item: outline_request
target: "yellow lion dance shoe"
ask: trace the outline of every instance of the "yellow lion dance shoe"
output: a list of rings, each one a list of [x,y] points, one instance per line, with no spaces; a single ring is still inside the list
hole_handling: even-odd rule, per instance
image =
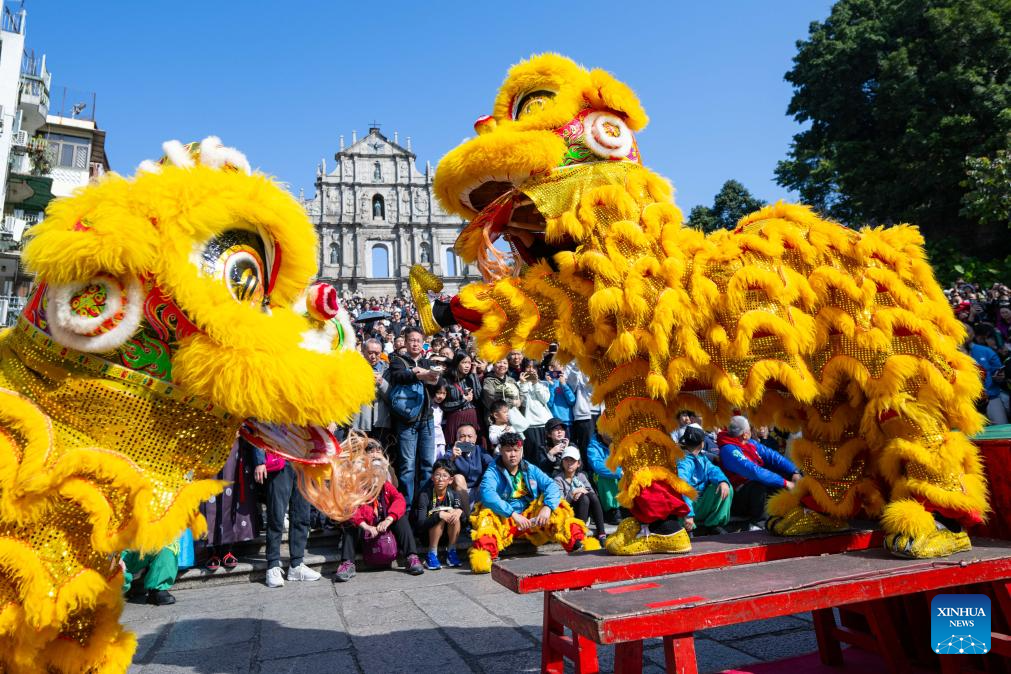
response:
[[[789,536],[839,530],[858,513],[881,518],[888,533],[914,538],[911,549],[937,555],[961,544],[936,546],[933,520],[946,517],[964,527],[983,520],[990,508],[978,453],[968,439],[983,423],[973,404],[982,388],[974,361],[958,349],[965,336],[927,262],[920,233],[910,225],[852,229],[824,219],[805,206],[776,203],[743,218],[734,230],[706,234],[686,226],[667,182],[644,166],[635,137],[649,121],[634,92],[605,71],[586,69],[559,55],[544,53],[512,67],[489,112],[474,123],[476,135],[445,155],[437,167],[434,189],[444,208],[470,221],[455,243],[460,257],[481,269],[483,281],[465,286],[452,301],[430,304],[426,295],[440,286],[429,274],[415,273],[412,288],[429,330],[455,322],[475,332],[482,358],[494,362],[515,348],[536,359],[554,342],[560,362],[574,361],[590,379],[595,402],[606,403],[598,428],[611,437],[609,467],[623,470],[617,500],[644,522],[676,517],[694,495],[675,470],[683,452],[671,438],[677,409],[698,410],[711,425],[725,424],[738,411],[747,413],[753,424],[803,431],[789,450],[802,475],[791,491],[774,499],[772,531]],[[626,524],[607,547],[614,552],[646,549],[654,536],[640,542],[634,522]]]
[[[605,545],[607,552],[614,555],[638,555],[660,553],[684,553],[692,551],[691,540],[686,530],[682,529],[671,534],[656,534],[650,532],[648,526],[642,524],[632,517],[627,517],[620,523],[616,532],[608,536]]]
[[[358,503],[374,494],[374,475],[347,451],[341,452],[325,425],[347,420],[372,398],[371,370],[361,356],[335,347],[334,331],[319,330],[295,302],[317,269],[315,230],[297,202],[267,177],[251,171],[244,155],[210,138],[198,144],[165,143],[165,157],[129,180],[113,174],[49,206],[44,222],[31,229],[23,260],[36,275],[36,287],[16,325],[0,335],[0,630],[0,672],[126,672],[136,641],[120,624],[122,575],[117,562],[121,551],[153,552],[174,541],[187,526],[201,536],[206,526],[197,509],[200,502],[220,492],[226,483],[215,480],[244,421],[252,434],[309,470],[308,485],[336,482],[353,490],[365,484]],[[336,308],[318,288],[315,295],[318,323],[336,315]]]

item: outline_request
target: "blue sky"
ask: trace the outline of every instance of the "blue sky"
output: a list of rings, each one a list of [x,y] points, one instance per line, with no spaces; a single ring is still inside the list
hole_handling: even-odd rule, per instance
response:
[[[495,3],[469,2],[249,2],[28,0],[28,46],[46,54],[55,92],[61,87],[97,92],[97,119],[108,133],[107,146],[113,169],[129,175],[142,159],[158,157],[163,139],[196,140],[212,133],[245,152],[252,164],[311,196],[316,165],[323,156],[332,167],[339,134],[364,133],[375,118],[387,135],[411,136],[420,169],[471,135],[473,120],[487,112],[509,65],[533,53],[555,50],[591,67],[605,67],[636,89],[652,121],[638,137],[646,164],[672,180],[679,205],[687,212],[694,204],[708,204],[725,179],[736,178],[763,200],[792,197],[774,182],[773,170],[799,128],[785,113],[792,92],[782,75],[790,69],[796,41],[807,36],[809,23],[828,17],[830,0],[680,0],[654,3],[580,2]]]

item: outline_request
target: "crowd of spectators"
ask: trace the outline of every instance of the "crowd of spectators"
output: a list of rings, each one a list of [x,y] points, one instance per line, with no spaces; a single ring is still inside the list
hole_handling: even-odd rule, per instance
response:
[[[359,348],[374,370],[376,398],[355,416],[348,430],[367,435],[373,452],[386,454],[392,475],[377,502],[366,506],[343,529],[342,562],[334,580],[347,581],[355,575],[355,556],[368,539],[389,530],[410,573],[461,565],[454,545],[467,531],[471,508],[479,501],[482,478],[490,470],[502,470],[501,439],[522,438],[522,460],[534,472],[553,478],[552,486],[601,539],[606,524],[616,524],[626,513],[616,500],[621,471],[606,466],[609,438],[595,430],[601,407],[593,404],[589,378],[573,364],[561,365],[550,348],[541,360],[531,360],[516,350],[498,362],[481,361],[472,335],[459,327],[428,337],[421,331],[414,303],[404,297],[350,298],[342,301],[355,321]],[[763,527],[765,501],[775,490],[791,487],[801,475],[786,455],[788,434],[764,426],[752,428],[746,416],[735,416],[725,429],[709,429],[694,410],[681,410],[672,437],[685,450],[677,472],[698,494],[673,521],[653,523],[650,529],[659,534],[682,526],[697,535]],[[235,566],[231,543],[252,538],[263,524],[249,505],[249,485],[263,485],[262,497],[267,504],[269,585],[282,585],[278,551],[284,512],[294,540],[289,580],[312,580],[317,576],[300,561],[304,545],[306,505],[291,486],[290,469],[269,470],[262,453],[234,451],[223,477],[242,487],[243,493],[228,492],[204,508],[211,525],[208,565]],[[1000,283],[985,289],[976,284],[958,282],[945,292],[956,316],[966,324],[968,338],[963,348],[979,362],[987,393],[979,404],[992,423],[1007,423],[1009,391],[1004,371],[1011,354],[1011,289]],[[439,544],[445,544],[446,554],[440,558]],[[415,408],[405,406],[415,396]]]
[[[967,338],[964,348],[979,365],[984,381],[984,394],[979,401],[979,410],[994,424],[1007,424],[1009,417],[1009,385],[1005,372],[1011,358],[1011,345],[1008,338],[1011,334],[1011,288],[1002,283],[996,283],[987,288],[977,283],[968,283],[960,279],[944,291],[957,318],[966,325]]]

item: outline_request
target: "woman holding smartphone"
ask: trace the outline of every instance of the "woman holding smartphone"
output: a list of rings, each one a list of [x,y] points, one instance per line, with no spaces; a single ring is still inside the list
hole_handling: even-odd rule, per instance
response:
[[[466,352],[458,351],[448,364],[443,374],[449,384],[446,398],[443,402],[444,419],[443,424],[446,438],[456,438],[458,429],[466,424],[480,430],[479,416],[476,404],[480,398],[481,384],[474,370],[473,361]],[[478,432],[478,438],[484,435]]]
[[[524,456],[529,462],[539,465],[538,454],[540,450],[546,443],[547,437],[545,424],[554,417],[547,406],[550,399],[550,392],[548,386],[540,380],[537,370],[537,363],[528,358],[522,360],[520,380],[518,385],[520,394],[524,402],[523,406],[524,416],[528,426],[524,432],[525,439],[524,446]]]

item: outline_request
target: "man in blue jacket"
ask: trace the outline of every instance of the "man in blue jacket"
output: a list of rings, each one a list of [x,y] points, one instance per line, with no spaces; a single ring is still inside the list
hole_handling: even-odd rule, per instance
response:
[[[720,432],[717,439],[720,449],[720,464],[728,476],[735,491],[731,508],[732,514],[746,519],[751,530],[760,530],[765,520],[765,503],[772,494],[782,488],[792,489],[800,476],[796,467],[788,458],[752,439],[750,423],[745,416],[733,416],[725,431]]]
[[[680,478],[689,484],[697,493],[696,499],[684,498],[690,510],[684,521],[684,528],[690,532],[694,530],[700,534],[713,533],[716,528],[727,524],[731,511],[732,496],[728,478],[703,452],[706,434],[701,427],[693,423],[684,428],[679,443],[685,455],[677,462],[677,472]]]
[[[1008,418],[1007,411],[1001,398],[1001,385],[995,381],[995,377],[1004,366],[994,350],[985,345],[975,342],[975,331],[969,324],[963,323],[966,333],[965,347],[970,356],[974,359],[981,371],[984,381],[984,393],[987,403],[984,410],[991,424],[1008,424]]]
[[[480,501],[471,517],[473,543],[469,553],[471,569],[474,573],[490,573],[492,560],[518,536],[525,538],[536,546],[552,540],[558,542],[569,552],[585,549],[600,549],[597,539],[587,537],[587,526],[575,516],[570,505],[561,499],[561,493],[554,480],[534,465],[523,459],[523,435],[507,431],[500,438],[500,451],[498,459],[484,473],[479,489]]]

